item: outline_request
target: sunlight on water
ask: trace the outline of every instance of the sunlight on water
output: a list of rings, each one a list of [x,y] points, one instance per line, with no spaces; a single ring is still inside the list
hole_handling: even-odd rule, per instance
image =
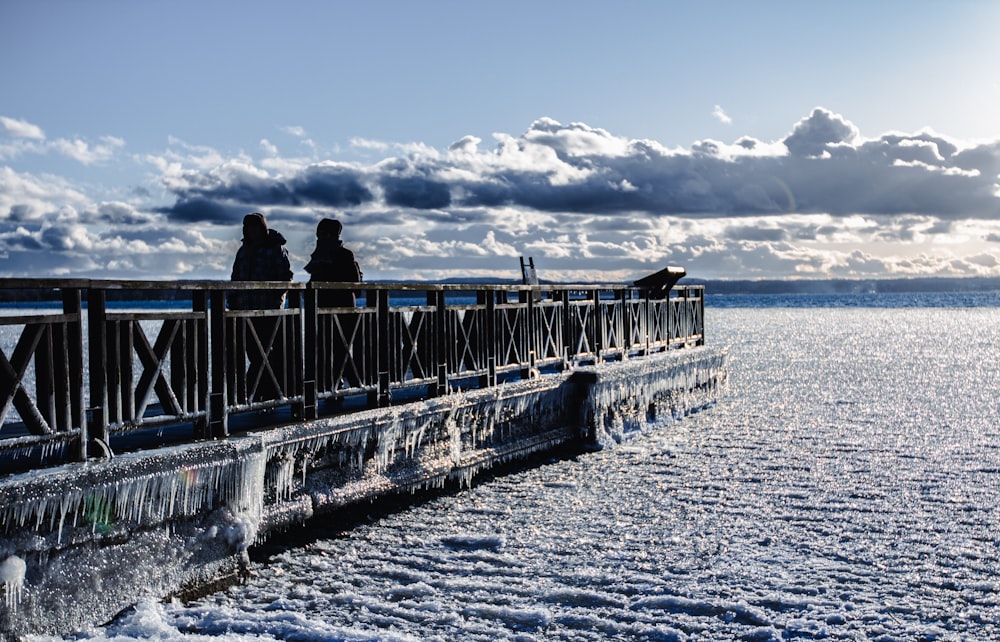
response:
[[[875,640],[996,639],[1000,634],[1000,547],[996,496],[1000,474],[1000,309],[870,309],[710,308],[705,312],[710,345],[731,344],[729,388],[721,403],[705,411],[640,435],[618,447],[544,465],[418,505],[339,534],[336,523],[313,533],[314,539],[257,565],[252,582],[187,605],[145,602],[111,626],[89,634],[96,639],[415,640]]]

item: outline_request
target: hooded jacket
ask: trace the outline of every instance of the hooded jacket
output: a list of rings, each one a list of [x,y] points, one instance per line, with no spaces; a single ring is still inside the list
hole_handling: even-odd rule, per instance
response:
[[[304,268],[311,276],[310,281],[327,282],[360,282],[363,278],[352,251],[344,247],[342,242],[339,238],[331,237],[319,237],[317,241],[316,248],[312,254],[309,262]],[[325,290],[319,292],[319,307],[332,307],[351,306],[355,305],[355,292],[350,290]]]
[[[270,228],[264,240],[258,244],[249,244],[244,240],[236,255],[232,271],[231,281],[290,281],[293,275],[285,246],[287,240],[278,232]],[[233,291],[229,298],[229,308],[234,309],[273,309],[283,307],[285,291],[272,290]]]

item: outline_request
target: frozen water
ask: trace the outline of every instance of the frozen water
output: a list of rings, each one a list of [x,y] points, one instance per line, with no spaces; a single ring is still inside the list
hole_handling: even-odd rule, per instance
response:
[[[93,639],[136,640],[655,640],[984,640],[1000,638],[1000,544],[996,497],[1000,480],[1000,308],[707,309],[710,344],[730,346],[728,391],[717,406],[650,431],[633,432],[616,447],[552,462],[382,516],[346,530],[333,523],[313,531],[308,544],[291,547],[256,565],[251,582],[186,605],[145,602],[110,626],[83,635]]]
[[[17,556],[10,556],[0,563],[0,583],[2,583],[5,597],[5,602],[8,609],[16,611],[18,605],[20,600],[26,569],[26,564],[24,560]]]

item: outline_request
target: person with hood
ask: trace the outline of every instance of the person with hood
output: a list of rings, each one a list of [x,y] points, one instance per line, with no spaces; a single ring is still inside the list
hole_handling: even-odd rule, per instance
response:
[[[293,275],[285,246],[286,240],[279,232],[268,228],[265,217],[259,211],[245,215],[243,222],[243,243],[237,252],[232,270],[231,281],[291,281]],[[285,292],[273,290],[232,291],[229,298],[229,308],[236,310],[271,309],[283,308],[284,304]]]
[[[337,328],[354,328],[359,319],[355,313],[340,312],[335,317],[325,315],[319,352],[320,356],[318,382],[324,389],[336,390],[344,386],[357,387],[362,385],[359,369],[364,370],[364,351],[360,350],[351,357],[351,347]],[[352,251],[343,246],[341,239],[342,225],[338,220],[325,218],[319,222],[316,231],[316,247],[304,269],[310,274],[310,282],[336,282],[357,283],[362,280],[362,274]],[[357,304],[355,290],[322,289],[317,292],[317,304],[319,308],[342,307],[353,307]],[[338,405],[343,400],[338,398],[334,405]]]
[[[362,274],[352,251],[346,248],[340,238],[343,226],[339,220],[325,218],[319,222],[316,232],[317,240],[315,249],[308,264],[303,268],[311,275],[310,282],[343,282],[356,283],[362,281]],[[353,307],[356,303],[355,291],[351,290],[322,290],[317,294],[319,307]]]
[[[286,240],[279,232],[268,228],[265,217],[259,211],[245,215],[243,222],[243,240],[234,260],[231,281],[291,281],[293,275],[285,246]],[[276,331],[283,318],[271,316],[265,316],[248,319],[263,347],[263,354],[254,342],[247,341],[246,352],[249,363],[247,374],[247,394],[257,401],[276,399],[288,395],[281,390],[288,387],[290,369],[284,360],[286,333]],[[285,290],[250,289],[229,291],[228,306],[233,310],[283,309],[285,302]],[[265,357],[274,376],[263,370]]]

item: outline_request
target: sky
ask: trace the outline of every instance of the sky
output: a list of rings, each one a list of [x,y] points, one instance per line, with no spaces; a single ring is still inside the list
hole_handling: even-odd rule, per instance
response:
[[[260,211],[285,238],[296,279],[303,282],[319,219],[338,218],[368,280],[519,277],[519,256],[533,257],[542,279],[627,282],[672,264],[704,279],[787,279],[1000,276],[1000,4],[989,0],[705,1],[636,1],[242,1],[8,0],[0,6],[0,276],[156,279],[229,279],[245,213]]]

